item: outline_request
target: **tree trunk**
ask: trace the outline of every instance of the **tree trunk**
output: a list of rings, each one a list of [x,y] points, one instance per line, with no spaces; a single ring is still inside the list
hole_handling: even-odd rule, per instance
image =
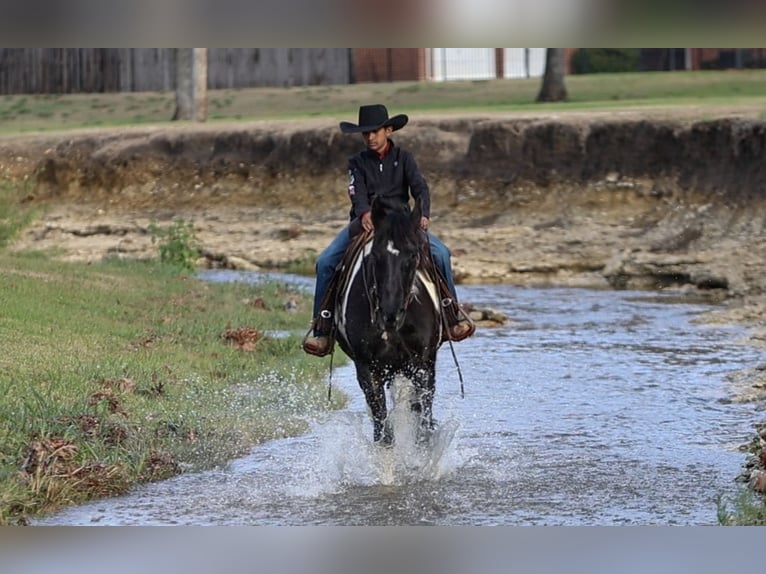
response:
[[[531,74],[530,67],[530,48],[524,48],[524,66],[525,74],[524,74],[526,78],[530,78]]]
[[[208,81],[207,60],[207,48],[176,48],[176,107],[172,120],[194,120],[198,122],[206,122],[208,109],[207,88]]]
[[[542,86],[537,98],[537,102],[554,102],[565,101],[567,98],[567,93],[564,81],[565,71],[565,52],[563,48],[546,48],[546,63]]]
[[[194,67],[193,71],[194,91],[193,97],[194,113],[194,119],[198,122],[203,122],[207,121],[208,105],[207,91],[208,77],[207,48],[194,48]]]
[[[193,69],[193,48],[175,48],[176,56],[176,89],[175,98],[176,106],[174,114],[172,118],[173,121],[184,120],[192,120],[194,112],[194,92]]]

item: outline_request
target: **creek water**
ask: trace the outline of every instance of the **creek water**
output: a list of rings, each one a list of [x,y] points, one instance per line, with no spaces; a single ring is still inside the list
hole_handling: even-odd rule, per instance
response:
[[[764,353],[738,342],[744,333],[737,327],[703,326],[692,321],[707,306],[675,302],[661,294],[561,288],[543,289],[494,286],[459,286],[461,300],[503,311],[512,320],[504,327],[479,329],[474,337],[453,346],[465,384],[465,397],[461,399],[458,372],[450,347],[445,344],[439,355],[435,409],[438,427],[430,445],[421,446],[408,435],[408,414],[398,407],[393,414],[398,441],[391,450],[371,445],[371,425],[351,364],[334,369],[333,385],[352,396],[348,409],[318,416],[305,436],[267,442],[225,468],[182,475],[162,482],[140,486],[127,495],[71,508],[40,520],[37,524],[122,525],[622,525],[715,525],[717,499],[737,493],[736,479],[746,456],[737,448],[751,439],[756,406],[732,401],[727,375],[765,360]],[[210,273],[209,280],[247,280],[247,274]],[[318,368],[327,368],[327,362],[317,359]]]

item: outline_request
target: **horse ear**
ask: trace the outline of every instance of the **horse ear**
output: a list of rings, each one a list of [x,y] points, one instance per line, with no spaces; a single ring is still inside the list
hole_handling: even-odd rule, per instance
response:
[[[385,217],[385,207],[380,199],[376,197],[373,200],[371,206],[371,214],[373,225],[376,229]]]
[[[411,213],[411,219],[412,223],[416,228],[420,228],[420,223],[422,216],[422,211],[421,202],[419,199],[414,201],[414,207]]]

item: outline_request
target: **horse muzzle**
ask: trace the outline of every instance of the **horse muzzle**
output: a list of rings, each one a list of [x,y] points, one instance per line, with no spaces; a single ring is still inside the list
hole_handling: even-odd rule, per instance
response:
[[[376,324],[379,329],[385,332],[391,332],[398,331],[402,326],[406,317],[405,309],[400,309],[395,312],[385,312],[380,309],[378,309],[376,313]]]

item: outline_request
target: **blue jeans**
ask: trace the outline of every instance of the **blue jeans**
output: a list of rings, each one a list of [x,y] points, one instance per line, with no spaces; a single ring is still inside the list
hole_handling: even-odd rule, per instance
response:
[[[318,257],[316,263],[316,278],[313,311],[313,317],[318,318],[320,307],[328,289],[336,268],[342,259],[345,252],[351,241],[348,225],[342,229],[328,246]],[[457,301],[457,297],[451,265],[451,255],[449,249],[434,234],[428,234],[432,257],[434,263],[445,279],[454,301]],[[316,336],[322,333],[315,333]]]

